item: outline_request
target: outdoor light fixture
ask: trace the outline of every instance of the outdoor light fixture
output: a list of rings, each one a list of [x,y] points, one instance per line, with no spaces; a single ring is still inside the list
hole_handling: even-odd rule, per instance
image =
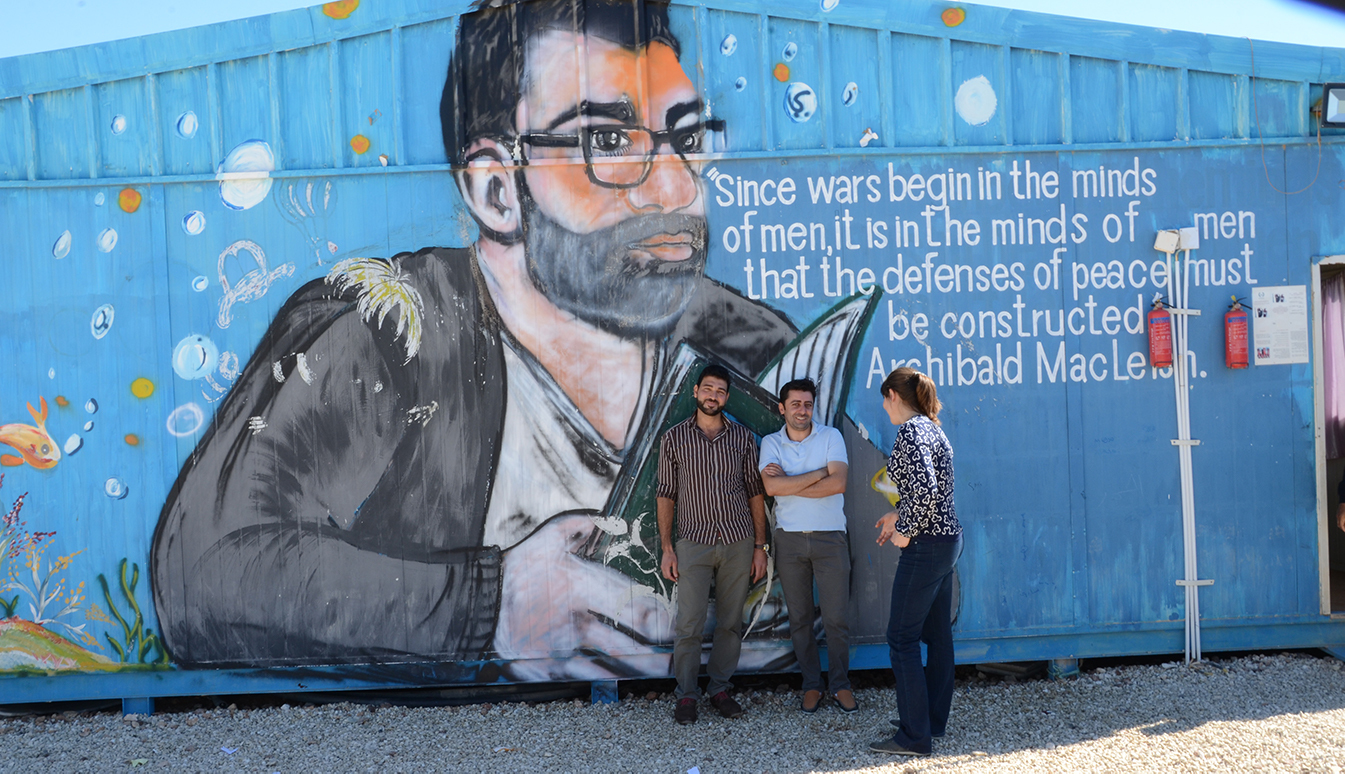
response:
[[[1335,82],[1337,83],[1326,83],[1323,88],[1323,94],[1321,104],[1321,126],[1325,128],[1345,128],[1345,83]]]

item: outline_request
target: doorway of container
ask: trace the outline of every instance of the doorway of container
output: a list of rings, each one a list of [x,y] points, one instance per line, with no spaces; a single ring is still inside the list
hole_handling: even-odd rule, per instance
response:
[[[1321,613],[1345,617],[1345,530],[1345,506],[1339,493],[1345,489],[1345,395],[1345,255],[1324,257],[1314,262],[1312,270],[1314,332],[1313,341],[1316,466],[1318,509],[1319,566],[1321,589]]]

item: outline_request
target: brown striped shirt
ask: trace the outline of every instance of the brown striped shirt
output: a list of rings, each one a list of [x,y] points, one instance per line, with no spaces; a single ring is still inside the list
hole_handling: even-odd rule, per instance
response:
[[[726,418],[724,429],[711,440],[699,429],[694,412],[691,417],[669,429],[660,440],[657,496],[674,501],[677,537],[705,545],[727,544],[755,536],[748,501],[764,492],[757,466],[758,450],[754,435],[741,425]]]

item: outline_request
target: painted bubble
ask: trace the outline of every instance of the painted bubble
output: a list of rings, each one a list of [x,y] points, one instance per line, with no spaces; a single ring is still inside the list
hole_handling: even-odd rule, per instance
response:
[[[169,433],[176,437],[184,437],[192,435],[202,427],[205,418],[203,410],[196,403],[186,403],[174,409],[167,418],[166,426]]]
[[[368,151],[371,146],[371,141],[363,135],[358,134],[350,139],[350,146],[355,154],[361,155]]]
[[[828,13],[834,10],[839,4],[839,0],[820,0],[820,7],[822,11]]]
[[[94,423],[91,419],[83,425],[84,432],[90,432],[94,427]]]
[[[86,403],[84,408],[88,414],[96,414],[99,408],[99,404],[96,400],[91,398]]]
[[[54,368],[49,368],[48,375],[49,379],[54,379],[55,377],[55,372]]]
[[[788,41],[783,48],[781,56],[786,62],[791,61],[795,58],[798,52],[798,47],[796,43],[792,41]]]
[[[115,477],[109,477],[104,484],[104,492],[107,497],[116,500],[124,499],[127,495],[129,491],[129,487],[119,478]]]
[[[190,139],[194,137],[199,128],[199,121],[195,113],[189,110],[181,114],[178,118],[176,124],[176,131],[179,136],[184,139]]]
[[[144,399],[150,397],[153,393],[155,389],[153,382],[148,379],[143,377],[139,377],[132,382],[130,388],[133,395],[138,398]]]
[[[997,99],[994,88],[985,76],[981,75],[966,81],[958,88],[954,102],[955,111],[967,123],[974,126],[982,126],[988,123],[995,113],[997,106]]]
[[[216,345],[207,337],[197,334],[193,334],[183,338],[175,347],[172,356],[172,365],[175,371],[181,378],[190,380],[202,378],[213,372],[219,359],[219,351]]]
[[[193,236],[201,234],[204,230],[206,222],[203,212],[199,211],[190,211],[182,220],[182,228],[185,233]]]
[[[124,440],[127,445],[132,446],[138,446],[140,443],[140,439],[138,435],[133,433],[124,435]]]
[[[852,81],[846,84],[842,93],[842,101],[845,106],[851,106],[857,101],[858,95],[858,84]]]
[[[142,195],[132,187],[121,190],[118,196],[118,206],[126,213],[133,213],[137,211],[141,204],[142,200]]]
[[[114,307],[110,304],[103,304],[96,309],[91,318],[90,326],[93,337],[100,340],[106,336],[110,330],[114,320],[115,312]]]
[[[204,292],[209,286],[209,279],[203,275],[199,275],[192,280],[191,285],[192,289],[197,292]]]
[[[800,123],[807,122],[816,112],[818,105],[817,95],[810,86],[801,82],[793,82],[787,87],[784,102],[785,111],[794,122]]]
[[[62,447],[65,454],[72,455],[81,449],[84,443],[82,437],[77,434],[71,434],[64,443]]]
[[[100,207],[104,205],[106,200],[105,193],[100,191],[101,192],[96,193],[94,199],[94,204]]]
[[[118,235],[115,229],[107,228],[101,231],[96,239],[97,248],[100,252],[109,253],[115,248],[118,240]]]
[[[729,34],[721,40],[720,50],[722,55],[726,56],[731,56],[737,51],[738,41],[734,34]]]
[[[72,235],[70,231],[66,229],[58,238],[53,246],[52,253],[55,259],[62,259],[69,254],[72,243]]]
[[[966,17],[966,10],[956,7],[951,7],[944,10],[941,14],[941,19],[944,24],[949,27],[956,27],[965,21]]]
[[[744,91],[747,85],[747,80],[744,76],[740,76],[735,80],[734,84],[734,88],[738,91]]]
[[[220,182],[220,194],[222,202],[231,209],[238,210],[250,209],[265,200],[274,183],[268,174],[275,169],[275,158],[269,144],[260,140],[250,140],[240,144],[230,151],[217,170],[217,178]]]
[[[124,115],[118,114],[112,118],[110,126],[112,134],[119,135],[125,131],[128,125],[128,121]]]
[[[779,81],[783,83],[788,81],[790,76],[790,69],[785,63],[777,63],[773,69],[773,76]]]

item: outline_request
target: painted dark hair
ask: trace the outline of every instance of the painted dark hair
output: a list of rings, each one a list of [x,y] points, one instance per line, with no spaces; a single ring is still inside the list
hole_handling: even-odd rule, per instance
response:
[[[894,393],[911,408],[938,424],[937,416],[941,409],[941,403],[937,397],[935,384],[928,375],[909,367],[901,367],[890,373],[884,380],[880,388],[884,398]]]
[[[700,386],[706,377],[711,377],[718,378],[724,381],[726,385],[731,386],[732,382],[730,373],[726,367],[716,363],[712,363],[705,366],[697,377],[696,386]]]
[[[793,391],[804,391],[810,393],[815,402],[817,394],[817,387],[815,383],[812,379],[806,377],[792,380],[783,385],[780,389],[779,396],[779,402],[782,404],[786,403],[788,394]]]
[[[461,16],[441,100],[440,113],[444,146],[450,165],[465,165],[464,151],[472,141],[482,137],[511,138],[516,135],[515,117],[525,75],[525,50],[532,39],[548,31],[569,31],[593,36],[636,50],[658,41],[680,55],[680,44],[670,29],[666,3],[645,0],[478,0],[473,11]]]

